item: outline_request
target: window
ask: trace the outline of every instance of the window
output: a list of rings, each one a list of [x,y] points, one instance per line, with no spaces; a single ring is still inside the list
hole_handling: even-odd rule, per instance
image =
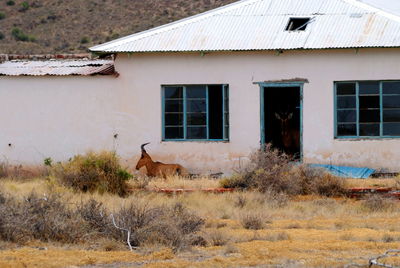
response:
[[[229,94],[227,85],[188,85],[186,86],[163,86],[162,90],[163,98],[163,140],[229,140]]]
[[[286,28],[286,31],[305,31],[309,22],[310,22],[310,18],[290,18]]]
[[[339,82],[335,83],[336,103],[335,101],[336,115],[336,137],[400,137],[400,81],[361,81],[359,82]]]

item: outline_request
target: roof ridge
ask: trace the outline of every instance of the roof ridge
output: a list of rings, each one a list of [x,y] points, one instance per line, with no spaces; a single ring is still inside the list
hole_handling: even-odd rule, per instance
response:
[[[91,47],[88,50],[96,52],[97,47],[103,47],[104,51],[104,46],[108,46],[118,42],[122,42],[126,39],[129,39],[140,36],[139,40],[143,38],[161,33],[163,29],[170,28],[175,25],[175,26],[179,26],[183,24],[187,21],[189,21],[188,24],[196,22],[200,20],[208,18],[220,13],[221,14],[239,7],[249,5],[261,1],[265,0],[239,0],[241,1],[234,2],[230,4],[226,5],[201,13],[191,16],[175,21],[153,28],[143,31],[129,35],[124,37]]]
[[[386,11],[380,8],[370,4],[363,2],[362,2],[359,0],[341,0],[356,7],[360,8],[377,13],[377,14],[400,23],[400,16],[397,15]]]

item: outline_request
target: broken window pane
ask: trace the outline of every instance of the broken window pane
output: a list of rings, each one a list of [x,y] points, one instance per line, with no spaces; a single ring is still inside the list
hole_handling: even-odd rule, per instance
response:
[[[371,122],[375,122],[379,123],[380,121],[380,110],[378,109],[374,110],[360,110],[359,117],[359,121],[364,123]]]
[[[354,122],[354,124],[357,120],[356,116],[357,118],[356,110],[338,110],[337,119],[338,122],[344,123],[349,122]]]
[[[400,82],[383,82],[382,85],[383,94],[400,94]]]
[[[356,97],[354,96],[338,96],[337,99],[337,108],[341,109],[342,108],[356,108]]]
[[[340,136],[355,136],[357,135],[357,131],[356,124],[338,124],[337,135]]]
[[[356,93],[356,83],[338,83],[337,86],[337,95],[355,95]]]
[[[360,122],[360,136],[379,136],[380,134],[380,124],[361,124]]]
[[[360,96],[359,99],[359,105],[360,109],[376,108],[380,108],[380,99],[379,95],[375,96]]]
[[[400,123],[383,123],[383,135],[388,136],[400,136]]]
[[[379,94],[379,82],[359,82],[359,93],[360,95],[369,94]]]

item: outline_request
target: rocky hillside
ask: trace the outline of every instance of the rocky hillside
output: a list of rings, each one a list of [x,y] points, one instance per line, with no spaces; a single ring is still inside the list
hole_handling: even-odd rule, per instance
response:
[[[212,9],[236,1],[234,0],[26,0],[0,0],[0,54],[10,54],[77,53],[86,52],[88,47],[160,25]]]

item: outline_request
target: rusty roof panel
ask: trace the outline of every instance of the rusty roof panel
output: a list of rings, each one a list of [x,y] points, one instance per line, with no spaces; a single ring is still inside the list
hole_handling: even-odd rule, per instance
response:
[[[0,75],[7,76],[41,76],[50,75],[57,76],[78,75],[82,76],[95,75],[106,75],[115,74],[113,60],[59,60],[37,61],[29,61],[13,60],[0,63]]]
[[[209,51],[256,50],[314,49],[342,48],[381,47],[400,47],[400,17],[356,0],[244,0],[208,12],[106,43],[91,48],[92,51],[105,52],[146,52]],[[284,31],[291,17],[309,17],[311,21],[305,31]]]

